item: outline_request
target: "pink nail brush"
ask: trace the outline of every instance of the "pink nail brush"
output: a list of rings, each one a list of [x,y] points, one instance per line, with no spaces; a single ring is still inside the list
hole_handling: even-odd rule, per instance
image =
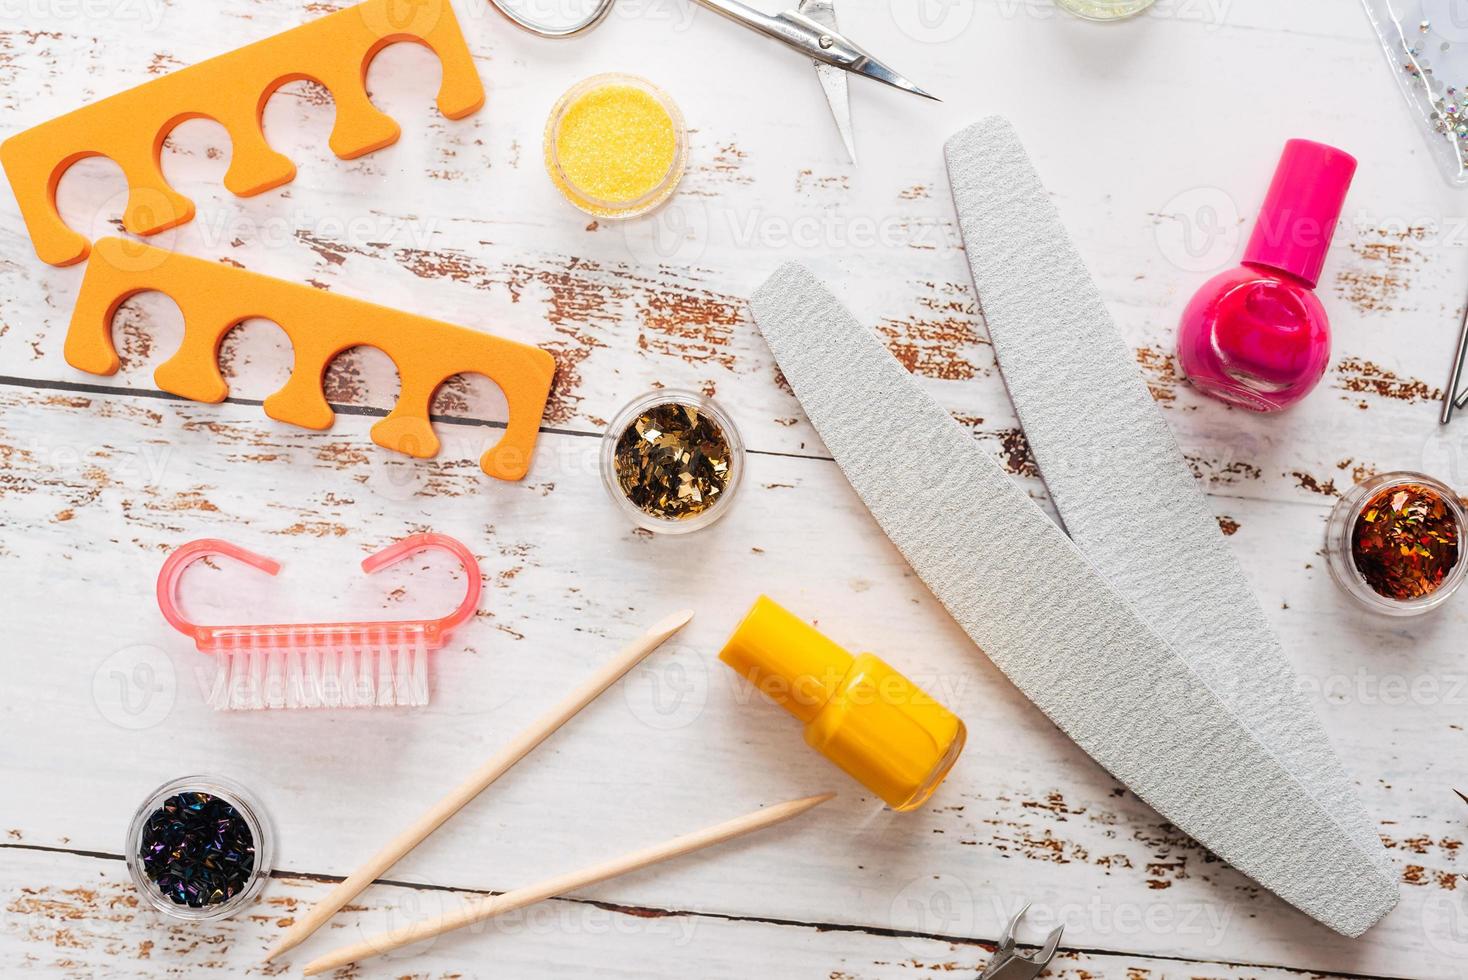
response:
[[[157,582],[157,598],[164,617],[176,629],[193,638],[198,649],[220,659],[208,703],[218,709],[310,708],[416,706],[428,704],[427,653],[443,646],[451,632],[470,618],[478,607],[482,584],[477,560],[461,542],[443,535],[420,532],[364,559],[361,566],[368,575],[426,549],[446,550],[459,560],[467,577],[467,592],[459,607],[445,618],[426,620],[269,625],[197,626],[182,615],[177,598],[180,580],[190,564],[210,556],[226,556],[275,576],[281,564],[219,539],[202,539],[182,546],[166,559]]]

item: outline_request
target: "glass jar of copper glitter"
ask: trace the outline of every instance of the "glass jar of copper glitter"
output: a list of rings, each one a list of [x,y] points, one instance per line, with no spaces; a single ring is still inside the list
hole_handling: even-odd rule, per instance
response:
[[[603,439],[600,463],[605,486],[616,505],[635,525],[659,533],[685,533],[709,526],[729,511],[740,484],[744,467],[744,444],[731,418],[711,399],[695,391],[656,389],[630,402],[614,417]]]
[[[244,787],[224,777],[200,775],[175,779],[159,787],[140,805],[129,826],[124,849],[125,862],[139,892],[150,907],[170,917],[195,921],[225,919],[252,903],[271,873],[274,844],[269,824],[258,800]]]
[[[1394,617],[1422,614],[1442,604],[1462,583],[1468,563],[1463,561],[1464,530],[1468,525],[1468,515],[1453,488],[1428,476],[1408,471],[1378,475],[1355,486],[1338,501],[1327,524],[1326,554],[1328,567],[1337,584],[1367,609]]]
[[[547,170],[555,186],[577,208],[598,218],[625,219],[643,215],[659,207],[672,195],[685,172],[688,140],[683,115],[671,98],[648,80],[628,74],[609,73],[589,77],[569,89],[553,107],[544,130],[544,153]]]

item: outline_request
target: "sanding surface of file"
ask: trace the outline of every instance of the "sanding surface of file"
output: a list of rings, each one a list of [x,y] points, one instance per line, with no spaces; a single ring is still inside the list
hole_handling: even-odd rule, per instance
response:
[[[1390,859],[1314,709],[1300,691],[1298,679],[1140,372],[1015,130],[1006,119],[994,115],[952,136],[945,153],[965,250],[996,355],[1023,429],[1065,528],[1089,560],[1297,778],[1325,804],[1365,851],[1386,868]]]
[[[1359,935],[1390,911],[1398,899],[1396,882],[1162,638],[1158,636],[1018,485],[920,388],[871,331],[861,326],[807,270],[792,263],[781,268],[750,300],[755,319],[807,414],[873,516],[956,621],[1023,692],[1090,755],[1158,812],[1230,864],[1316,919],[1347,935]]]

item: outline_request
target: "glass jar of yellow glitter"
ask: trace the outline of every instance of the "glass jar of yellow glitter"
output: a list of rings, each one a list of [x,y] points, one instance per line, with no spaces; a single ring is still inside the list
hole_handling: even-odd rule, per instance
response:
[[[1154,4],[1156,0],[1059,0],[1060,6],[1081,17],[1087,19],[1101,21],[1110,21],[1124,19],[1139,14]]]
[[[616,415],[603,438],[600,467],[609,494],[620,509],[637,526],[660,533],[686,533],[708,526],[728,512],[743,477],[745,446],[731,419],[713,400],[695,391],[656,389],[632,401]]]
[[[552,110],[545,129],[544,150],[547,169],[553,182],[570,202],[583,211],[599,218],[624,219],[643,215],[663,204],[673,193],[686,167],[687,136],[682,113],[667,95],[647,80],[627,74],[609,73],[586,78],[565,93]]]

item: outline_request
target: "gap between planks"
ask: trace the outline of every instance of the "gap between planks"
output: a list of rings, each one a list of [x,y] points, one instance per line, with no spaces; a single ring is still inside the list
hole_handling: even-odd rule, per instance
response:
[[[92,383],[35,379],[0,374],[0,387],[56,391],[112,397],[149,399],[183,405],[204,404],[156,389],[118,387]],[[1271,504],[1285,504],[1312,509],[1324,509],[1328,503],[1290,498],[1225,494],[1204,487],[1205,496],[1218,499],[1255,500]],[[505,429],[504,422],[430,413],[429,420],[446,425]],[[751,455],[835,463],[834,456],[786,451],[762,450],[746,447],[746,452]],[[367,406],[345,405],[328,401],[333,413],[349,416],[383,418],[389,414],[389,410]],[[538,430],[539,434],[601,439],[605,433],[543,425]],[[227,396],[220,404],[263,407],[263,400]],[[1048,493],[1042,492],[1037,499],[1048,499]],[[1043,484],[1043,476],[1035,481]]]
[[[553,901],[592,907],[616,914],[645,918],[681,917],[799,929],[813,929],[819,932],[860,934],[876,938],[918,939],[976,948],[993,953],[998,939],[982,939],[845,923],[812,922],[782,918],[677,909],[669,909],[558,895]],[[1187,965],[1275,970],[1301,977],[1319,977],[1318,972],[1275,964],[1238,961],[1206,961],[1174,956],[1134,953],[1124,950],[1063,946],[1064,951],[1090,956],[1145,956],[1150,960]],[[0,853],[7,850],[57,854],[121,863],[124,855],[109,852],[33,844],[0,842]],[[374,881],[375,885],[416,891],[491,896],[503,894],[495,890],[420,883],[381,878]],[[343,876],[273,868],[269,878],[284,880],[300,880],[331,884],[345,881]],[[1393,980],[1385,975],[1335,972],[1330,975],[1341,980]]]

